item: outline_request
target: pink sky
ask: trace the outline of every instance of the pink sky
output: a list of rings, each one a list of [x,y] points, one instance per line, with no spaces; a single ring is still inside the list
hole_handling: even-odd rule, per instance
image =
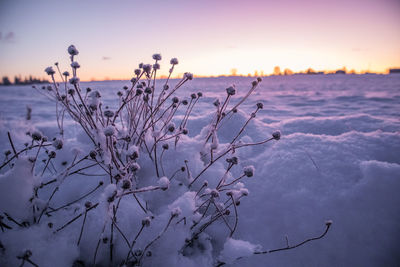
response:
[[[43,76],[43,68],[59,60],[63,70],[68,68],[67,45],[75,44],[80,52],[77,59],[82,67],[79,75],[82,80],[99,79],[128,79],[139,62],[151,62],[151,55],[157,52],[163,55],[162,74],[167,74],[169,58],[176,56],[179,60],[178,73],[188,71],[200,76],[227,74],[235,67],[240,75],[257,72],[271,73],[276,65],[298,71],[311,67],[317,70],[335,70],[345,66],[348,70],[385,72],[388,67],[400,67],[400,2],[395,0],[311,1],[117,1],[67,1],[62,3],[53,1],[0,1],[0,75],[29,75]]]

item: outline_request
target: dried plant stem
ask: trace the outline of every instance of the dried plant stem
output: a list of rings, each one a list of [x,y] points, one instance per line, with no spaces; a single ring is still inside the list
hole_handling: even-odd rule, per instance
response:
[[[11,145],[12,149],[14,153],[14,155],[17,159],[18,158],[18,154],[17,153],[13,142],[11,137],[10,132],[7,132],[8,138]]]
[[[230,236],[231,238],[234,233],[237,227],[238,221],[238,214],[236,205],[232,195],[230,195],[230,197],[232,201],[233,207],[234,205],[235,217],[235,221],[233,229],[231,231]]]
[[[55,231],[52,233],[54,233],[58,232],[62,230],[69,225],[75,221],[79,218],[84,214],[95,208],[100,204],[98,203],[95,204],[88,208],[83,212],[76,216],[65,224],[59,228]]]
[[[19,157],[17,156],[24,152],[36,147],[39,147],[40,145],[34,145],[29,147],[28,147],[21,150],[15,154],[6,161],[0,166],[0,170],[13,160],[13,159]],[[41,145],[43,146],[51,146],[51,144],[43,144],[45,145]]]
[[[53,213],[59,210],[67,207],[85,198],[93,193],[99,188],[103,185],[103,182],[100,182],[95,188],[91,190],[87,193],[77,199],[70,202],[64,205],[50,211],[45,213],[48,214]]]

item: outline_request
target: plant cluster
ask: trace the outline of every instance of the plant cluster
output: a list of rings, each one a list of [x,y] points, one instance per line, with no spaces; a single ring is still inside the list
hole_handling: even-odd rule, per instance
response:
[[[243,166],[241,171],[232,171],[240,166],[237,151],[243,147],[256,146],[281,139],[280,131],[273,132],[268,138],[257,142],[245,143],[240,139],[245,129],[263,107],[263,103],[257,103],[254,110],[228,143],[220,144],[218,137],[219,129],[234,117],[240,106],[252,93],[263,79],[258,78],[252,82],[246,95],[237,100],[232,101],[236,93],[235,85],[228,87],[224,98],[213,102],[215,112],[208,124],[197,137],[189,137],[188,123],[193,110],[203,96],[202,92],[194,93],[184,99],[179,99],[175,92],[194,77],[191,73],[185,73],[182,78],[171,85],[171,76],[178,63],[176,57],[170,60],[169,77],[163,81],[156,78],[162,56],[154,53],[152,64],[139,64],[129,85],[117,92],[118,107],[114,110],[103,104],[100,91],[82,88],[78,76],[80,65],[75,59],[79,53],[73,44],[68,48],[71,64],[71,74],[67,71],[61,72],[58,63],[45,69],[52,81],[52,85],[36,90],[56,102],[57,123],[60,134],[57,138],[50,140],[39,131],[29,132],[31,143],[25,143],[23,149],[17,150],[9,132],[8,136],[12,149],[5,153],[6,158],[0,168],[14,170],[21,159],[27,159],[31,176],[37,181],[31,184],[32,194],[29,198],[29,212],[15,216],[10,212],[2,210],[0,225],[2,231],[9,231],[15,228],[28,228],[38,224],[46,224],[55,236],[67,230],[76,235],[76,247],[82,251],[74,263],[83,265],[136,266],[151,265],[153,259],[164,253],[163,239],[176,238],[174,247],[179,257],[196,258],[212,254],[212,242],[219,237],[208,231],[212,226],[224,227],[222,237],[233,239],[239,220],[238,205],[249,193],[243,182],[247,178],[254,177],[255,170],[253,166]],[[61,168],[53,164],[59,153],[65,150],[64,119],[66,114],[80,126],[88,141],[86,152],[74,152],[69,161],[61,161]],[[95,186],[75,199],[67,199],[59,192],[70,177],[78,175],[83,179],[97,179]],[[36,265],[34,251],[30,248],[17,257],[21,262]],[[212,256],[214,265],[225,265],[224,258]],[[328,221],[326,230],[322,236],[302,242],[323,238],[332,223]],[[270,252],[257,248],[252,254],[264,254]],[[288,243],[286,247],[275,251],[295,248]],[[56,73],[60,76],[61,82],[56,81]]]

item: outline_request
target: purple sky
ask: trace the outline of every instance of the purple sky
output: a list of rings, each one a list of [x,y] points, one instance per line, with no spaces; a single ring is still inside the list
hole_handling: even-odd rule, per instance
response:
[[[0,8],[0,75],[44,75],[43,68],[59,61],[63,70],[68,68],[67,46],[74,43],[80,52],[77,60],[81,65],[80,76],[82,80],[99,79],[126,79],[132,76],[133,69],[141,62],[150,62],[152,53],[160,52],[163,56],[162,63],[167,64],[172,56],[180,60],[177,73],[189,71],[197,75],[210,75],[229,74],[234,67],[239,74],[253,74],[255,70],[269,74],[276,65],[298,71],[311,67],[317,70],[334,70],[345,66],[348,70],[385,72],[388,67],[400,67],[400,0],[308,1],[171,1],[56,1],[33,1],[1,0]],[[167,74],[168,67],[162,64],[162,74]]]

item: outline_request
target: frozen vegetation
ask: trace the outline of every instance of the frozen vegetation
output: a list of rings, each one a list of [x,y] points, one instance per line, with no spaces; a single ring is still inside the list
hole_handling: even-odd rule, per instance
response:
[[[187,72],[181,80],[154,80],[161,61],[173,71],[179,62],[176,58],[168,61],[155,54],[152,65],[142,64],[131,81],[80,83],[79,76],[78,50],[69,46],[72,71],[60,74],[67,82],[35,90],[28,86],[0,88],[0,146],[4,153],[0,177],[0,266],[30,265],[47,266],[194,266],[396,266],[399,261],[397,239],[400,235],[400,157],[399,113],[400,91],[400,76],[312,76],[270,77],[263,80],[251,78],[219,78],[195,79]],[[58,66],[45,69],[50,76],[58,74]]]

